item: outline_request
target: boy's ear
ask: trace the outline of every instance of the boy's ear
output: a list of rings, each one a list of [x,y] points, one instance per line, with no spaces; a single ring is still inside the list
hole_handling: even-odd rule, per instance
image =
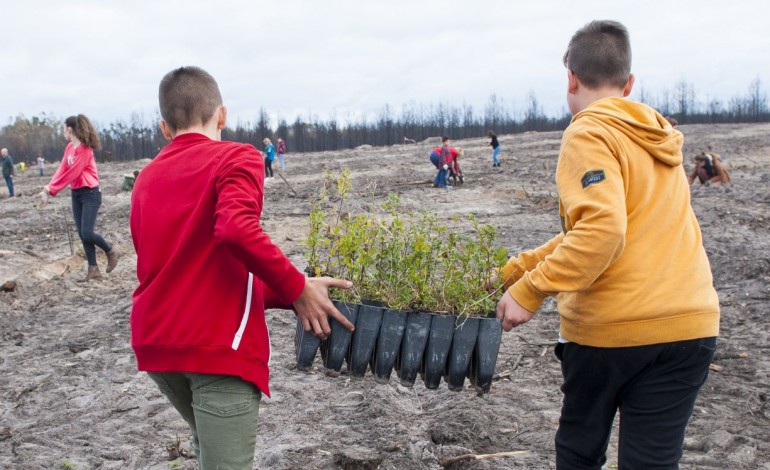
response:
[[[160,128],[163,135],[165,139],[169,141],[173,140],[173,135],[169,128],[167,124],[164,120],[160,120]]]
[[[576,75],[569,69],[567,69],[568,81],[568,93],[573,95],[576,93],[579,86],[579,81]]]
[[[623,97],[627,97],[631,92],[635,81],[635,78],[633,74],[630,74],[627,82],[624,88],[623,93]]]
[[[217,115],[217,129],[221,130],[225,128],[226,124],[227,113],[227,109],[223,104],[219,109]]]

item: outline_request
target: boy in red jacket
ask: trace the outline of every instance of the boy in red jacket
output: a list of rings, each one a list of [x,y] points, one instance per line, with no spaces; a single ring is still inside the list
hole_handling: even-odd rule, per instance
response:
[[[294,308],[305,329],[324,339],[330,332],[327,316],[332,316],[352,331],[353,327],[334,307],[328,296],[328,287],[350,288],[351,282],[328,278],[305,278],[263,231],[260,222],[264,193],[264,165],[262,157],[252,145],[220,141],[227,114],[215,79],[198,67],[182,67],[168,73],[159,84],[160,128],[170,143],[142,171],[133,189],[130,226],[137,257],[138,288],[134,291],[131,318],[132,342],[139,370],[146,371],[191,427],[194,448],[201,468],[252,469],[261,393],[268,395],[270,347],[265,317],[265,308]]]

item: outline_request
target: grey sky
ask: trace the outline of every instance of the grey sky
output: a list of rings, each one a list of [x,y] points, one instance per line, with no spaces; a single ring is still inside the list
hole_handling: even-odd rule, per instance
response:
[[[631,34],[637,99],[642,88],[654,96],[684,80],[694,86],[698,99],[717,98],[725,101],[746,91],[753,79],[760,78],[764,90],[770,89],[770,45],[766,1],[703,0],[630,2],[589,0],[524,2],[510,1],[352,1],[312,0],[217,1],[63,1],[57,2],[0,0],[0,124],[20,113],[30,116],[46,112],[61,117],[82,112],[102,123],[130,119],[133,112],[152,119],[157,109],[157,85],[164,73],[181,65],[200,65],[218,80],[232,123],[254,121],[260,107],[291,121],[297,114],[326,117],[334,113],[339,119],[378,112],[387,103],[397,113],[405,102],[471,104],[480,113],[493,92],[508,106],[523,112],[529,93],[533,91],[548,115],[565,111],[565,72],[560,59],[573,32],[592,19],[616,19],[627,25]]]

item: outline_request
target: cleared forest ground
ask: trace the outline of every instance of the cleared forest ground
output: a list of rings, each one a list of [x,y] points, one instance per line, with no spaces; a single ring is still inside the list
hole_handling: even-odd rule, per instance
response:
[[[120,190],[123,177],[147,161],[99,164],[104,199],[97,228],[126,253],[117,269],[100,281],[78,284],[86,269],[82,254],[71,255],[63,215],[70,207],[67,191],[40,210],[31,196],[48,180],[28,171],[15,180],[20,198],[0,200],[0,283],[15,280],[16,289],[0,293],[0,468],[28,469],[61,468],[67,462],[79,469],[195,469],[193,459],[169,460],[168,445],[190,449],[186,427],[145,374],[137,372],[129,341],[129,313],[135,280],[135,260],[128,228],[130,194]],[[377,385],[369,376],[362,381],[326,376],[320,367],[304,373],[293,369],[294,315],[288,311],[268,311],[272,343],[272,398],[262,401],[255,469],[335,468],[435,469],[441,459],[458,455],[527,450],[519,456],[456,464],[453,468],[494,469],[512,468],[553,469],[553,440],[561,404],[559,364],[551,351],[559,330],[555,304],[549,300],[531,322],[504,335],[496,370],[502,377],[483,398],[471,391],[428,390],[419,382],[411,389],[395,383]],[[699,217],[722,306],[721,337],[709,379],[699,397],[686,439],[682,468],[770,468],[770,408],[767,403],[770,386],[770,237],[770,125],[682,125],[688,166],[694,155],[710,145],[725,161],[734,181],[727,187],[693,185],[691,201]],[[288,155],[287,184],[277,177],[267,185],[264,227],[271,237],[301,267],[305,267],[301,244],[307,232],[307,215],[323,170],[351,169],[357,206],[382,203],[389,192],[399,193],[405,210],[426,209],[446,221],[456,214],[472,213],[499,228],[499,242],[512,253],[541,244],[559,230],[554,174],[561,132],[501,135],[503,166],[493,169],[486,138],[454,142],[465,149],[465,185],[448,191],[431,188],[430,143]],[[83,251],[73,232],[75,250]],[[610,464],[616,452],[611,444]]]

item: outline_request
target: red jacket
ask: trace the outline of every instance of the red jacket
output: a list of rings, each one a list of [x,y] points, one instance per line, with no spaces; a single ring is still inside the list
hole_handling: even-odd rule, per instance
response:
[[[82,144],[74,148],[70,141],[65,148],[60,165],[55,173],[49,183],[49,191],[52,196],[56,196],[60,191],[71,184],[71,189],[77,189],[85,187],[96,188],[99,184],[98,174],[95,161],[93,149]]]
[[[446,164],[451,167],[456,159],[458,155],[457,149],[453,147],[449,147],[449,152],[447,153],[444,152],[444,147],[442,146],[440,147],[436,147],[431,151],[435,153],[440,156],[445,156]]]
[[[180,372],[235,375],[253,383],[268,396],[270,347],[264,309],[274,307],[289,307],[303,291],[305,278],[263,231],[260,222],[264,193],[264,163],[260,154],[252,145],[215,141],[200,134],[184,134],[175,138],[139,175],[133,189],[130,226],[137,257],[137,275],[139,284],[134,293],[131,317],[132,342],[139,370],[154,372]]]

